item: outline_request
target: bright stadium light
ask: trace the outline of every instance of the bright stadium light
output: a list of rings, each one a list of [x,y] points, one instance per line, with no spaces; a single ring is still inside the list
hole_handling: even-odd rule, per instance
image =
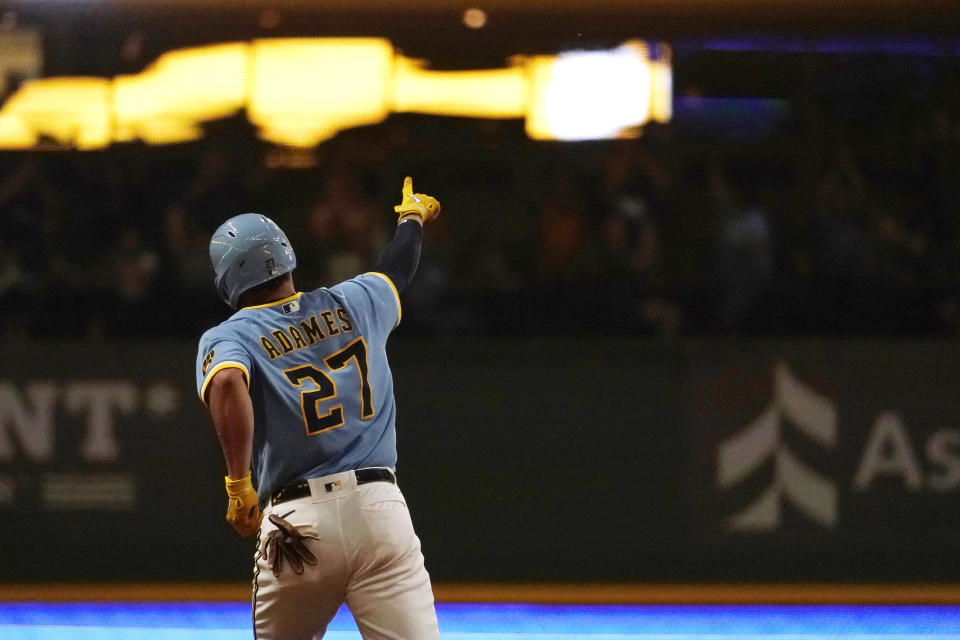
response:
[[[323,38],[319,39],[268,39],[255,41],[252,46],[250,92],[247,109],[250,121],[259,128],[263,138],[286,146],[311,147],[331,137],[341,130],[380,122],[388,116],[391,110],[389,91],[394,64],[394,50],[388,41],[375,38]]]
[[[106,147],[111,141],[109,111],[105,108],[110,96],[110,81],[99,78],[72,77],[34,80],[27,81],[8,99],[0,113],[0,148],[27,148],[35,146],[47,139],[53,141],[62,146],[71,146],[82,151]]]
[[[553,56],[517,57],[505,68],[456,71],[432,71],[425,62],[397,55],[388,41],[376,38],[299,38],[260,40],[181,49],[163,55],[141,73],[114,78],[50,78],[26,81],[0,109],[0,148],[29,148],[50,140],[60,146],[81,149],[103,148],[113,142],[143,141],[155,145],[199,139],[205,122],[228,117],[244,111],[263,139],[287,147],[311,148],[345,129],[382,122],[390,113],[405,112],[477,118],[526,118],[527,134],[536,139],[579,140],[633,136],[647,120],[668,121],[671,110],[670,62],[663,54],[652,60],[645,44],[631,41],[611,51],[571,52]]]
[[[247,45],[235,43],[177,50],[163,55],[140,74],[118,76],[114,82],[112,109],[115,124],[114,141],[129,141],[137,139],[154,144],[176,143],[197,139],[202,133],[199,126],[203,121],[227,117],[238,111],[245,103],[247,92],[246,72],[248,60]]]
[[[533,60],[534,78],[533,101],[527,123],[527,132],[532,137],[542,139],[575,140],[605,139],[621,137],[640,126],[649,119],[651,74],[650,63],[644,46],[631,43],[612,51],[562,53],[555,57],[539,57]]]
[[[397,62],[393,94],[395,111],[482,118],[519,118],[525,115],[527,97],[527,78],[523,66],[517,66],[499,69],[460,71],[429,71],[423,62],[400,57]]]
[[[671,68],[670,51],[665,46],[661,46],[658,57],[650,62],[650,120],[662,123],[668,122],[672,118],[673,96],[672,67]]]

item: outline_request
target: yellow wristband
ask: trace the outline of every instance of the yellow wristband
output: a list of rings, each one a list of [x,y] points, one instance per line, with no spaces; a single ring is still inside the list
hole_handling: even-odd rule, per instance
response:
[[[225,486],[227,494],[232,497],[236,497],[248,488],[252,489],[252,485],[251,476],[252,472],[248,471],[246,475],[239,479],[232,479],[229,475],[225,476]]]

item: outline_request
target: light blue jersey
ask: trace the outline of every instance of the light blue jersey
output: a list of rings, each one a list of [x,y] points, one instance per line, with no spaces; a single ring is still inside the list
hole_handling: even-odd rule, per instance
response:
[[[261,501],[265,501],[279,488],[311,478],[366,467],[396,467],[395,408],[392,379],[385,348],[388,336],[400,321],[400,304],[396,288],[386,275],[369,272],[334,286],[301,293],[272,303],[243,308],[221,324],[207,331],[200,340],[196,368],[197,390],[206,404],[206,389],[215,372],[231,367],[240,369],[245,375],[254,407],[254,444],[252,464]]]

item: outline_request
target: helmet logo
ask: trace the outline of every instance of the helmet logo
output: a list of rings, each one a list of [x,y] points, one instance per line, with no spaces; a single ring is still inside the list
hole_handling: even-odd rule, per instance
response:
[[[265,262],[265,267],[267,275],[273,275],[276,271],[275,262],[274,258],[268,258]]]

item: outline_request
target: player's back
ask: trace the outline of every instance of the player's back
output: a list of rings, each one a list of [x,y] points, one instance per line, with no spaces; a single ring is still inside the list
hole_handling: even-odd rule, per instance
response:
[[[247,369],[255,420],[254,467],[258,477],[258,491],[262,499],[280,487],[309,478],[368,466],[396,466],[395,415],[392,381],[385,350],[386,337],[399,320],[399,302],[391,283],[384,275],[368,273],[331,288],[302,293],[264,305],[244,308],[203,336],[200,353],[213,353],[202,374],[205,379],[213,373],[213,368],[234,365]]]

